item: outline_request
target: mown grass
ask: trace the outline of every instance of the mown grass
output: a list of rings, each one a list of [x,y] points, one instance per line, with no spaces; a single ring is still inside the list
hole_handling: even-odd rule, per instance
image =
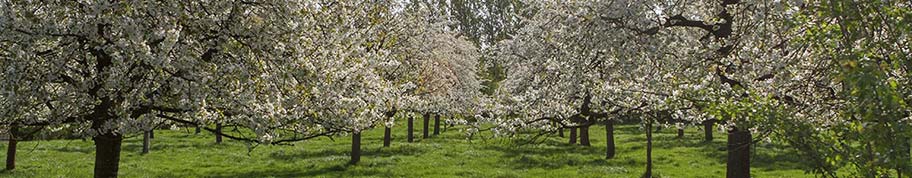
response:
[[[214,144],[214,137],[206,132],[197,135],[188,130],[158,130],[153,141],[152,153],[141,156],[141,137],[131,137],[124,141],[119,173],[121,177],[639,177],[645,169],[645,135],[636,125],[624,125],[617,128],[617,157],[605,160],[605,132],[603,126],[595,126],[591,128],[592,146],[586,147],[566,144],[566,138],[552,137],[539,144],[516,144],[506,139],[479,139],[467,140],[463,133],[452,128],[438,136],[427,139],[420,139],[420,132],[416,132],[416,143],[405,143],[405,126],[393,128],[393,145],[387,149],[382,147],[382,128],[364,132],[362,162],[356,165],[347,165],[351,139],[347,136],[338,136],[333,139],[323,138],[296,143],[292,146],[259,146],[250,151],[247,143],[228,140],[221,144]],[[654,173],[660,177],[725,177],[725,135],[717,132],[715,140],[709,144],[702,141],[702,131],[690,128],[683,139],[675,138],[674,129],[667,129],[655,134],[653,159],[655,164]],[[0,172],[0,177],[91,177],[94,158],[94,146],[91,140],[20,141],[16,170]],[[805,174],[796,153],[779,145],[760,145],[755,148],[752,157],[752,175],[756,177],[814,177]],[[2,155],[5,159],[6,144],[2,144]]]

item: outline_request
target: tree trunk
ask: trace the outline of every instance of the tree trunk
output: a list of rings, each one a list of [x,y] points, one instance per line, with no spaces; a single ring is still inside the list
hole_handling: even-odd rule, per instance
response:
[[[143,143],[142,150],[141,154],[145,154],[149,153],[150,149],[151,139],[152,131],[145,131],[143,135]]]
[[[10,128],[7,153],[6,166],[6,170],[11,170],[15,169],[15,163],[18,140],[17,136],[18,130],[18,126],[14,125],[13,124]]]
[[[198,125],[195,129],[195,134],[197,134],[201,133],[201,127],[199,126]]]
[[[430,114],[425,114],[423,120],[423,139],[427,139],[429,136],[429,128]]]
[[[679,128],[678,130],[677,128],[677,138],[683,138],[684,136],[684,130],[683,128]]]
[[[443,126],[443,128],[441,132],[446,132],[448,129],[449,128],[453,126],[454,125],[450,124],[444,123]]]
[[[562,138],[566,136],[564,134],[564,130],[563,128],[559,128],[558,131],[559,138],[560,137]]]
[[[614,157],[615,155],[615,148],[614,133],[613,121],[610,120],[606,122],[606,140],[607,144],[606,155],[606,159],[610,159]]]
[[[152,130],[149,130],[149,134],[151,135],[149,135],[150,139],[154,139],[155,138],[154,129],[150,129]]]
[[[728,142],[728,149],[727,172],[726,177],[731,178],[750,178],[750,150],[752,139],[750,131],[735,128],[731,131],[729,131]]]
[[[361,147],[360,149],[361,143],[361,133],[356,133],[352,134],[352,142],[351,159],[349,163],[350,164],[355,164],[359,162],[360,161],[361,151]]]
[[[704,137],[705,135],[704,141],[709,142],[711,142],[713,139],[713,129],[714,121],[712,120],[708,120],[703,122],[704,128],[704,133],[705,131]]]
[[[433,135],[439,135],[440,131],[440,116],[438,113],[436,116],[435,114],[434,125]]]
[[[569,143],[572,144],[576,144],[577,142],[577,128],[573,127],[575,128],[570,128],[569,139]]]
[[[217,125],[216,123],[216,144],[218,144],[222,143],[222,126],[219,122]]]
[[[413,123],[414,123],[414,119],[413,117],[409,117],[408,119],[407,130],[407,141],[410,143],[412,143],[414,139],[414,133],[413,135],[414,130]]]
[[[912,147],[910,147],[910,142],[908,137],[902,136],[898,136],[900,150],[901,158],[905,158],[908,162],[908,160],[912,160]],[[897,174],[899,178],[902,178],[904,174],[908,175],[909,169],[910,164],[902,164],[904,165],[900,165],[897,169]]]
[[[94,174],[96,178],[113,178],[118,176],[118,171],[120,155],[122,140],[123,139],[121,135],[112,133],[105,133],[94,137],[95,142],[96,146]]]
[[[586,126],[580,127],[579,135],[580,141],[580,145],[585,146],[591,146],[590,140],[589,137],[589,129],[590,125],[588,125]]]
[[[385,127],[384,134],[384,147],[388,147],[390,146],[391,138],[391,128],[387,127]]]
[[[652,160],[652,125],[651,121],[647,121],[646,129],[647,143],[647,151],[646,149],[647,156],[646,160],[647,162],[646,171],[643,177],[647,178],[651,178],[652,176],[652,169],[653,165]]]

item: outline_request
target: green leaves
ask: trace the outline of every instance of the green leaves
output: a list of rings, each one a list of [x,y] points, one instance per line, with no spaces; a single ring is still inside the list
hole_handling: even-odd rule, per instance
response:
[[[827,104],[820,104],[803,107],[814,110],[827,110],[833,114],[819,119],[827,125],[807,138],[790,138],[804,142],[820,141],[825,145],[837,146],[810,146],[801,149],[809,153],[828,153],[824,155],[814,155],[828,157],[830,165],[818,165],[825,175],[835,175],[837,170],[827,166],[851,164],[857,176],[871,177],[884,176],[899,171],[906,173],[910,172],[909,139],[909,124],[900,120],[909,116],[908,95],[909,85],[905,85],[900,81],[908,81],[908,76],[895,75],[908,72],[908,68],[901,67],[903,57],[894,54],[909,50],[909,45],[902,45],[911,31],[897,32],[895,27],[908,26],[899,20],[908,15],[908,8],[899,1],[875,1],[826,1],[812,2],[799,18],[794,18],[801,29],[809,29],[802,33],[795,42],[809,47],[809,57],[821,62],[823,76],[832,79],[829,90],[838,97],[828,98],[810,98]],[[825,61],[835,61],[830,65],[825,65]]]

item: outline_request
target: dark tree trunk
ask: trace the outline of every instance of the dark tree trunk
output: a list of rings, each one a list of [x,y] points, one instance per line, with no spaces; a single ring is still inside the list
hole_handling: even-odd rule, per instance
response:
[[[117,177],[119,164],[120,155],[122,140],[123,139],[121,135],[112,133],[106,133],[94,137],[96,148],[95,163],[94,174],[96,178],[110,178]]]
[[[910,147],[910,142],[908,137],[902,136],[898,136],[899,146],[900,154],[902,155],[901,158],[904,158],[908,160],[912,160],[912,147]],[[909,168],[910,165],[902,165],[897,168],[897,174],[899,178],[902,178],[904,174],[908,173],[910,169]]]
[[[150,137],[149,135],[150,139],[154,139],[155,138],[154,129],[150,130],[149,131]]]
[[[195,134],[197,134],[201,133],[201,127],[199,126],[198,125],[195,129]]]
[[[219,122],[219,124],[216,124],[216,144],[218,144],[222,143],[222,126]]]
[[[141,154],[145,154],[149,153],[150,149],[152,131],[145,131],[143,135],[143,143],[142,150]]]
[[[726,177],[731,178],[750,178],[750,150],[752,139],[750,131],[734,128],[728,135],[728,149],[727,172]]]
[[[606,140],[607,144],[606,155],[606,159],[610,159],[614,157],[616,152],[615,148],[614,133],[613,121],[610,120],[606,122]]]
[[[430,114],[425,114],[423,120],[423,139],[427,139],[429,136],[429,128]]]
[[[573,127],[575,128],[570,128],[569,139],[569,143],[572,144],[576,144],[577,142],[577,128]]]
[[[18,126],[14,125],[13,124],[10,128],[7,153],[6,166],[6,170],[11,170],[15,169],[15,163],[18,140],[17,136],[18,130]]]
[[[107,131],[104,127],[108,122],[112,122],[113,118],[110,114],[114,111],[111,109],[115,102],[109,96],[104,96],[100,98],[101,102],[95,105],[91,114],[92,120],[91,124],[91,129],[97,132],[93,139],[96,147],[94,169],[94,177],[99,178],[116,178],[118,175],[119,162],[123,136],[112,131]],[[96,59],[97,63],[95,64],[96,72],[100,73],[109,66],[113,64],[111,56],[105,52],[93,50],[92,54]],[[104,29],[99,27],[98,34],[105,34]],[[99,92],[93,92],[93,96],[99,97]]]
[[[560,137],[562,138],[566,136],[564,134],[564,130],[563,128],[559,128],[558,131],[559,138]]]
[[[714,120],[708,120],[703,122],[704,130],[705,134],[703,135],[705,136],[704,141],[709,142],[711,142],[713,139],[713,130]]]
[[[390,146],[391,138],[391,128],[387,127],[385,127],[384,134],[384,147],[388,147]]]
[[[683,138],[684,136],[684,130],[683,128],[679,128],[678,130],[677,128],[677,138]]]
[[[352,135],[352,140],[351,159],[349,163],[350,164],[355,164],[359,162],[360,161],[361,151],[361,147],[360,149],[361,143],[361,133],[355,133],[353,134]]]
[[[11,136],[8,141],[7,157],[6,162],[6,170],[11,170],[15,169],[15,161],[17,145],[18,141],[14,138]]]
[[[407,130],[407,140],[410,144],[411,143],[414,141],[414,123],[414,119],[413,117],[409,117],[408,119]]]
[[[439,135],[440,131],[440,116],[438,113],[436,116],[435,114],[434,125],[433,135]]]
[[[647,162],[646,171],[643,177],[647,178],[651,178],[652,176],[652,169],[653,165],[652,160],[652,123],[651,121],[647,121],[646,129],[647,143],[647,151],[646,149],[647,156],[646,160]]]
[[[579,135],[580,141],[580,145],[585,146],[591,146],[591,145],[589,137],[589,125],[581,127],[580,128]]]

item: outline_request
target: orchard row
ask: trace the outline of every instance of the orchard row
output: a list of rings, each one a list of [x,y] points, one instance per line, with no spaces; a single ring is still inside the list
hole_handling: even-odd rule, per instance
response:
[[[578,133],[581,145],[588,145],[588,128],[601,123],[609,128],[607,158],[614,157],[613,124],[632,121],[644,125],[647,137],[647,160],[651,160],[651,131],[655,124],[679,127],[702,126],[709,140],[714,129],[728,133],[727,177],[750,177],[751,145],[762,140],[782,142],[799,151],[810,163],[808,172],[827,177],[845,176],[876,177],[911,174],[912,109],[907,102],[912,100],[912,2],[883,0],[842,1],[764,0],[664,1],[659,0],[557,1],[533,0],[436,0],[390,1],[361,0],[187,1],[164,0],[160,1],[0,1],[0,123],[11,136],[8,169],[14,169],[16,140],[36,133],[65,131],[72,136],[93,138],[96,146],[95,177],[117,177],[123,135],[142,132],[148,137],[161,125],[193,126],[225,138],[261,144],[279,144],[340,135],[353,136],[352,163],[360,161],[360,132],[375,128],[386,128],[386,145],[397,119],[408,119],[410,134],[416,118],[424,118],[425,137],[431,117],[439,128],[441,115],[446,125],[462,125],[468,138],[482,131],[509,138],[550,136],[569,128],[572,139]],[[240,127],[256,134],[249,135],[223,132],[223,127]],[[647,161],[645,177],[651,177],[652,161]]]

